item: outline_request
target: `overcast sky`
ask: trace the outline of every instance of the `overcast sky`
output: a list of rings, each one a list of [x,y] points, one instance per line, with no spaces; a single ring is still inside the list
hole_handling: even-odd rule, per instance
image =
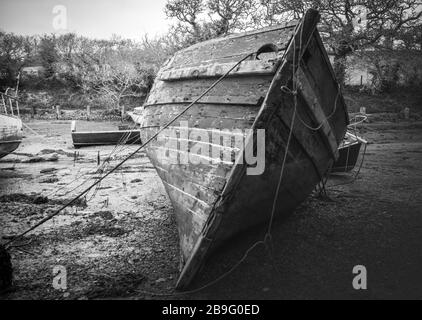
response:
[[[27,35],[36,35],[46,33],[74,32],[87,37],[109,39],[114,33],[125,38],[140,39],[142,35],[147,33],[151,36],[165,32],[170,22],[166,18],[163,10],[167,0],[61,0],[0,0],[0,30]],[[67,28],[63,30],[63,11],[65,7]]]

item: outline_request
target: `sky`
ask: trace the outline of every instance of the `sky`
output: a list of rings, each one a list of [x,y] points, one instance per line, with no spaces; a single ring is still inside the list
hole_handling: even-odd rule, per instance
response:
[[[114,34],[131,39],[141,39],[143,35],[147,34],[151,36],[162,34],[166,31],[171,21],[167,19],[164,13],[165,0],[154,0],[150,1],[144,0],[0,0],[0,30],[25,35],[38,35],[48,33],[61,33],[72,32],[92,38],[108,39]]]

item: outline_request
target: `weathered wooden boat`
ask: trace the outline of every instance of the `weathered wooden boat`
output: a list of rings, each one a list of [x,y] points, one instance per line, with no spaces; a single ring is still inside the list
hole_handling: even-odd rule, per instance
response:
[[[362,145],[366,145],[368,143],[364,139],[351,132],[347,132],[345,137],[339,149],[339,157],[337,161],[333,165],[331,171],[333,173],[346,173],[352,171],[356,165],[361,151]]]
[[[75,122],[72,122],[71,134],[74,147],[77,148],[92,146],[114,145],[121,144],[141,144],[140,131],[138,130],[125,130],[103,131],[77,132]]]
[[[187,288],[208,256],[225,241],[243,231],[253,227],[262,226],[270,220],[274,199],[277,198],[276,217],[289,214],[306,199],[338,157],[338,148],[344,137],[349,120],[346,106],[317,29],[320,14],[314,10],[309,10],[300,22],[220,38],[200,43],[179,52],[162,67],[144,106],[136,110],[135,114],[141,115],[141,137],[145,142],[178,115],[232,67],[237,66],[218,85],[178,119],[180,126],[175,124],[169,128],[179,133],[176,138],[178,146],[187,142],[191,148],[203,142],[189,138],[185,141],[181,138],[182,122],[187,123],[189,127],[210,134],[217,130],[236,135],[239,129],[265,130],[265,171],[260,175],[247,174],[248,164],[241,164],[242,149],[233,162],[222,161],[220,157],[213,158],[210,164],[173,164],[162,153],[166,148],[165,139],[154,139],[146,148],[147,154],[161,179],[174,207],[180,240],[181,256],[181,274],[177,284],[178,289]],[[246,144],[258,141],[255,134],[246,134]],[[276,196],[276,192],[286,154],[281,186]],[[183,157],[183,151],[171,150],[179,153]]]

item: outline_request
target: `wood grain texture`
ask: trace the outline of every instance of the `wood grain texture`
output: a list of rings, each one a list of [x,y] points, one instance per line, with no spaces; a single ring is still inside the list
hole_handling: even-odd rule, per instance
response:
[[[88,132],[73,132],[71,133],[73,144],[76,148],[91,146],[111,145],[124,144],[141,144],[140,132],[135,130],[121,130],[119,131],[110,131]]]

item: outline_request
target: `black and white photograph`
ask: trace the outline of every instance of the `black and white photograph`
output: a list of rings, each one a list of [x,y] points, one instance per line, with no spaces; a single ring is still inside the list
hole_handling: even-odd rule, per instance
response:
[[[268,319],[265,300],[422,300],[422,0],[0,0],[0,300],[116,300],[129,300],[141,303],[159,302],[151,312],[157,316],[195,318],[227,315]]]

